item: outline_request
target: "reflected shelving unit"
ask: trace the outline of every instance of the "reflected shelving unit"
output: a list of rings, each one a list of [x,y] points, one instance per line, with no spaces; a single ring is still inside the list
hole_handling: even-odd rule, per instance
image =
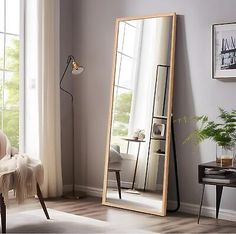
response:
[[[161,64],[162,65],[157,65],[156,72],[156,77],[154,89],[153,106],[152,114],[152,118],[150,132],[149,143],[147,160],[145,173],[144,190],[145,191],[146,190],[148,173],[150,157],[151,154],[156,156],[159,157],[165,157],[165,150],[161,150],[161,144],[164,144],[164,149],[165,147],[165,143],[166,139],[165,132],[165,128],[167,120],[167,116],[165,116],[166,103],[167,95],[168,83],[169,65],[165,65]],[[158,83],[159,69],[161,68],[165,69],[165,82],[164,89],[162,106],[161,115],[156,115],[155,112],[156,102],[158,91]],[[151,150],[151,146],[153,141],[160,141],[160,147],[157,151],[156,149],[153,153]]]

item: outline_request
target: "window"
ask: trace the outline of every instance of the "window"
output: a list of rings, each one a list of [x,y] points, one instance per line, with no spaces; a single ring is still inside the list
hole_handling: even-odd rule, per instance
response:
[[[122,143],[119,137],[131,135],[131,128],[133,103],[132,103],[135,93],[135,89],[137,85],[137,75],[138,55],[140,51],[140,44],[141,26],[141,22],[137,20],[138,21],[127,21],[119,23],[119,30],[118,43],[116,63],[116,67],[114,97],[113,119],[112,134],[112,143],[118,143],[122,146]]]
[[[19,143],[19,88],[20,74],[19,70],[20,66],[20,7],[21,0],[0,0],[0,127],[6,134],[11,142],[12,146],[17,147],[18,149]]]

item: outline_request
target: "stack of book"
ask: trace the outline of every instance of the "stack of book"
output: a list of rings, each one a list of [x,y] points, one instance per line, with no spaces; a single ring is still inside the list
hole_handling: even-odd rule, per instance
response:
[[[202,179],[203,182],[216,183],[222,183],[227,184],[236,183],[236,170],[232,169],[219,169],[209,168],[205,168],[204,174],[205,174],[203,178]]]

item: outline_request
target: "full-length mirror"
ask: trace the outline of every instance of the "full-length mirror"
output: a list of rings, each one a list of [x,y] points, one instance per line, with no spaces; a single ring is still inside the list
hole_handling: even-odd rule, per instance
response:
[[[118,19],[116,27],[114,59],[113,77],[107,151],[104,178],[103,204],[148,213],[160,215],[165,215],[166,211],[170,146],[171,120],[173,88],[176,17],[174,13],[144,17],[126,18]]]

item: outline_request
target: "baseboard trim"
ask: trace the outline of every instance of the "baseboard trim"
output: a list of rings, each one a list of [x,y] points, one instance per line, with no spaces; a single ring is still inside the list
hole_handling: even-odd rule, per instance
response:
[[[102,190],[101,188],[85,186],[80,185],[76,185],[75,188],[76,191],[80,191],[85,192],[90,196],[98,197],[102,197]],[[179,211],[182,212],[190,214],[198,215],[199,209],[199,205],[189,203],[181,202]],[[220,209],[219,215],[219,219],[227,220],[236,222],[236,211],[231,210],[227,209]],[[215,207],[203,206],[202,207],[202,213],[201,211],[202,216],[210,217],[215,218]],[[64,190],[62,191],[67,192],[71,191],[72,187],[72,185],[64,185]],[[168,207],[173,208],[171,207],[176,207],[176,201],[168,201]]]
[[[101,188],[92,187],[79,185],[76,185],[75,189],[78,191],[86,192],[86,194],[91,196],[98,197],[102,197],[102,192],[103,192]]]
[[[124,188],[131,188],[132,186],[132,182],[121,181],[121,187]],[[117,181],[115,180],[108,180],[108,186],[111,187],[117,187]]]
[[[87,195],[97,197],[102,197],[102,189],[100,188],[85,186],[79,185],[75,185],[75,191],[78,191],[85,192]],[[63,191],[64,193],[68,193],[68,192],[72,191],[72,187],[74,186],[70,185],[64,185],[63,187]]]
[[[121,187],[124,188],[132,188],[132,182],[121,181]],[[109,187],[117,187],[117,181],[115,180],[108,180],[108,183]],[[163,190],[163,185],[161,184],[157,184],[156,186],[156,190],[160,191]],[[137,188],[138,188],[138,186],[135,182],[134,187]]]
[[[198,215],[199,209],[199,205],[195,204],[181,202],[179,211],[182,212],[190,214]],[[219,214],[219,219],[227,220],[236,222],[236,211],[231,210],[227,209],[220,209]],[[212,217],[210,218],[215,218],[216,212],[215,207],[203,206],[202,205],[202,209],[201,216]],[[176,207],[176,202],[174,201],[168,201],[168,206],[171,207]]]

